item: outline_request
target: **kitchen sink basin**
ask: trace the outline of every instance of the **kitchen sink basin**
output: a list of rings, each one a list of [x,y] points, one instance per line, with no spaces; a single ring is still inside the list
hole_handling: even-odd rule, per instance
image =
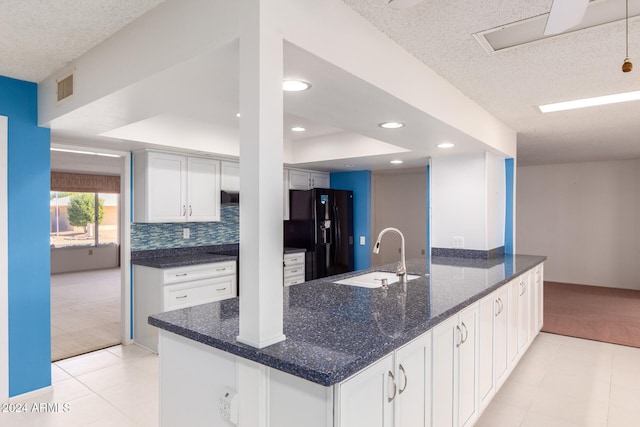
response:
[[[335,282],[333,283],[370,288],[377,288],[382,286],[382,279],[387,279],[389,285],[398,282],[399,279],[396,273],[388,272],[371,272],[347,278]],[[412,280],[421,276],[415,275],[411,275],[407,274],[407,280]]]

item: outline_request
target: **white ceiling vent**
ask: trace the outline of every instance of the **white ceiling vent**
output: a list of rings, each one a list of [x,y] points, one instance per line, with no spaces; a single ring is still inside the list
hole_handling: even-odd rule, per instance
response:
[[[554,37],[558,37],[568,33],[585,30],[594,27],[618,22],[625,19],[625,0],[591,0],[581,23],[564,33],[553,35],[544,35],[544,31],[547,20],[548,13],[475,33],[472,35],[489,54]],[[630,20],[640,18],[640,3],[629,4],[629,14]]]
[[[67,99],[72,96],[74,91],[73,82],[73,74],[69,74],[69,75],[61,79],[57,79],[57,102],[59,103]]]

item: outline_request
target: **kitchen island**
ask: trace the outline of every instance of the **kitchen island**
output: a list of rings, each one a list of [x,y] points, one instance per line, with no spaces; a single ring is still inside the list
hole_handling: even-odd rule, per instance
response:
[[[256,393],[242,388],[242,369],[258,369],[265,380],[266,396],[262,396],[271,425],[292,426],[412,425],[418,419],[418,425],[472,425],[540,329],[542,318],[542,256],[507,255],[487,260],[434,257],[429,265],[424,259],[407,261],[407,272],[420,276],[406,284],[392,283],[386,291],[332,283],[363,272],[352,272],[284,288],[284,330],[287,340],[259,350],[238,342],[238,298],[152,315],[148,323],[160,328],[161,416],[164,425],[230,425],[219,412],[218,401],[227,392],[238,393],[240,405],[240,425],[247,425],[243,396]],[[366,271],[394,271],[395,264]]]

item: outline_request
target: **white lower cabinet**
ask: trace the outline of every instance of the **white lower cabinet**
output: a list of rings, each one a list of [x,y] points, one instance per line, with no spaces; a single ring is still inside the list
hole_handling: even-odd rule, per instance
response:
[[[529,276],[528,272],[522,275],[518,280],[518,285],[517,289],[518,293],[517,305],[518,315],[518,335],[517,339],[518,345],[518,352],[520,356],[523,353],[527,346],[529,339],[529,315],[530,309],[529,294],[530,296],[529,287]]]
[[[372,427],[376,426],[395,427],[426,427],[430,419],[430,394],[431,384],[430,377],[431,333],[427,332],[397,350],[393,353],[360,372],[337,386],[336,399],[338,405],[336,426],[347,427]]]
[[[495,318],[500,308],[496,291],[483,298],[479,303],[478,362],[478,396],[480,408],[483,409],[488,405],[495,393],[495,363],[496,337]]]
[[[147,318],[153,314],[235,297],[237,293],[236,261],[224,261],[220,262],[163,269],[139,265],[134,265],[134,293],[133,297],[134,309],[134,341],[138,344],[158,353],[158,329],[148,324]]]
[[[495,392],[502,385],[508,376],[510,363],[509,352],[509,343],[508,339],[509,333],[510,310],[513,311],[509,305],[509,299],[511,284],[506,284],[496,291],[495,296],[494,333],[494,371],[495,377],[494,386]]]
[[[432,401],[432,426],[442,427],[457,426],[472,426],[478,415],[477,381],[478,353],[478,326],[479,304],[475,303],[437,326],[433,330],[433,348],[432,371],[433,378]]]
[[[297,252],[295,253],[285,253],[283,261],[283,286],[289,286],[299,284],[305,282],[305,252]]]

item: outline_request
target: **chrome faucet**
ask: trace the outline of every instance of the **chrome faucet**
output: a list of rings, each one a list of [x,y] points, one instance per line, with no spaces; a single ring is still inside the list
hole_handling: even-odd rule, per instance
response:
[[[379,234],[373,249],[373,254],[378,254],[379,252],[381,240],[384,234],[390,231],[396,232],[401,238],[401,258],[398,264],[396,274],[399,278],[399,282],[403,284],[407,284],[407,278],[405,256],[405,240],[403,235],[401,231],[396,228],[390,227],[382,230]]]

